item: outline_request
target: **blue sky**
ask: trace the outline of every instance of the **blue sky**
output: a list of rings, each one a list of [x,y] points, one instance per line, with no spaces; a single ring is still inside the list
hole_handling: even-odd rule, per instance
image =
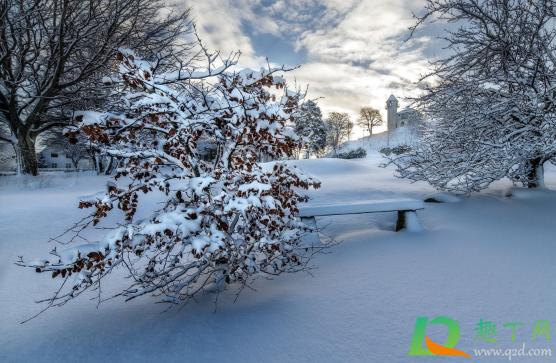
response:
[[[421,12],[423,0],[192,0],[184,2],[192,8],[193,16],[204,43],[211,49],[218,49],[225,53],[237,50],[242,51],[241,64],[254,68],[266,64],[267,56],[272,63],[301,67],[290,74],[290,82],[295,81],[300,87],[309,86],[308,98],[319,98],[318,102],[325,114],[331,111],[349,112],[355,118],[359,107],[369,105],[380,109],[384,113],[384,103],[391,93],[400,98],[414,95],[417,91],[413,83],[427,70],[428,60],[438,56],[441,50],[434,36],[438,29],[432,27],[424,28],[417,36],[406,42],[408,27],[413,23],[412,12]]]

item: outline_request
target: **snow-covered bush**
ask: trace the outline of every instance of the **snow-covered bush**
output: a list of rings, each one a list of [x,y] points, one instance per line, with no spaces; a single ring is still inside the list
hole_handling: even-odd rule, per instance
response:
[[[394,155],[400,155],[408,153],[412,151],[412,147],[408,145],[404,144],[403,144],[392,147],[385,147],[379,150],[381,151],[379,152],[387,156]]]
[[[338,158],[345,159],[350,159],[365,158],[367,155],[367,153],[363,148],[359,147],[359,148],[345,152],[339,153],[335,156]]]
[[[389,147],[384,147],[379,150],[380,153],[386,156],[390,156],[392,153],[392,149]]]
[[[301,95],[287,88],[283,76],[285,69],[236,70],[237,55],[218,64],[218,56],[206,53],[208,64],[203,71],[192,67],[190,62],[183,62],[162,74],[155,65],[139,58],[130,51],[122,50],[118,53],[119,71],[112,79],[115,97],[108,112],[87,111],[77,114],[78,128],[67,133],[71,135],[83,134],[119,161],[117,172],[103,195],[80,202],[79,207],[93,209],[91,214],[68,231],[71,240],[93,226],[106,221],[106,216],[121,219],[100,239],[59,251],[56,247],[51,257],[35,262],[21,261],[21,264],[63,280],[63,288],[47,301],[51,305],[61,305],[88,290],[98,288],[116,267],[126,269],[131,277],[131,284],[117,295],[129,300],[147,294],[154,294],[171,303],[186,301],[207,288],[219,290],[225,283],[249,284],[253,276],[259,274],[275,275],[304,269],[313,250],[300,245],[300,238],[308,229],[296,218],[299,203],[309,199],[301,190],[319,186],[319,182],[306,176],[297,168],[282,162],[260,164],[256,162],[259,151],[276,158],[289,157],[298,146],[298,139],[289,124],[292,113],[296,111]],[[143,195],[151,193],[162,195],[163,202],[150,209],[147,217],[139,219],[137,211],[144,203]],[[207,143],[213,143],[214,157],[206,156]]]

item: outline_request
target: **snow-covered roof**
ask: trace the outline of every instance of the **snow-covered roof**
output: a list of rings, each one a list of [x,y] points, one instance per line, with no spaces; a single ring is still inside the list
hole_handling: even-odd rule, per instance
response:
[[[63,147],[59,146],[47,146],[42,149],[43,150],[38,151],[38,154],[59,153],[65,153],[66,151]]]
[[[391,95],[390,96],[387,101],[397,101],[397,99],[393,94]]]
[[[417,111],[409,107],[406,107],[398,113],[401,113],[399,114],[404,113],[413,113],[417,112]]]

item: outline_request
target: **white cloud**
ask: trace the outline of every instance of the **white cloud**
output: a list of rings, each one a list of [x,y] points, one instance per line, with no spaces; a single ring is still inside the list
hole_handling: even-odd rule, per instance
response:
[[[261,32],[272,33],[278,31],[278,26],[269,18],[261,18],[256,16],[252,10],[253,1],[247,0],[193,0],[187,3],[191,7],[193,19],[196,23],[199,34],[205,46],[212,50],[218,50],[224,55],[240,50],[242,54],[241,60],[243,65],[251,67],[265,63],[265,57],[256,55],[255,51],[249,38],[242,30],[242,22],[247,21],[252,22],[256,29],[260,29]]]
[[[427,61],[423,56],[422,47],[415,47],[411,50],[411,46],[419,45],[416,40],[406,43],[402,42],[407,33],[407,29],[413,22],[407,1],[401,0],[360,1],[336,26],[322,29],[308,29],[301,37],[295,46],[308,52],[308,62],[295,74],[299,83],[308,82],[311,90],[310,97],[325,97],[321,103],[325,111],[339,110],[348,112],[356,117],[358,108],[365,105],[370,105],[384,112],[385,99],[392,93],[399,97],[413,96],[417,92],[411,83],[415,81],[426,71]]]
[[[370,105],[384,112],[385,101],[391,92],[400,98],[415,95],[417,89],[411,84],[428,69],[424,50],[430,45],[427,37],[416,38],[406,43],[402,41],[407,35],[407,29],[413,23],[412,10],[418,10],[423,4],[423,0],[278,0],[267,6],[260,0],[196,0],[190,3],[202,37],[209,47],[227,52],[242,50],[242,63],[248,66],[265,64],[265,54],[257,54],[256,45],[245,31],[247,24],[252,32],[277,36],[292,42],[292,52],[302,52],[306,58],[294,75],[299,85],[309,84],[309,98],[322,98],[319,102],[324,112],[337,111],[349,112],[355,119],[359,107]]]

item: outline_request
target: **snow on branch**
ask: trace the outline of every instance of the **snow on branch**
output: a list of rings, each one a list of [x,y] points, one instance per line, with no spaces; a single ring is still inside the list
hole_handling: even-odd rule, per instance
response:
[[[130,274],[132,283],[116,295],[128,300],[149,294],[159,295],[164,302],[177,303],[187,301],[202,291],[221,288],[226,284],[237,283],[245,286],[258,274],[274,275],[306,269],[310,256],[318,250],[301,245],[300,237],[309,230],[297,218],[299,203],[309,200],[303,190],[320,187],[320,183],[295,167],[279,161],[261,165],[258,160],[262,154],[277,160],[289,157],[298,149],[299,138],[292,131],[291,118],[301,100],[301,94],[288,90],[283,75],[285,69],[229,70],[235,59],[204,72],[185,72],[180,68],[161,71],[129,50],[118,52],[119,72],[112,76],[113,98],[106,110],[92,110],[76,113],[77,129],[71,130],[73,137],[84,135],[95,145],[119,160],[116,174],[104,193],[81,201],[78,207],[92,210],[91,216],[81,224],[86,228],[101,226],[109,231],[102,238],[52,252],[52,257],[33,262],[22,260],[20,264],[63,280],[63,287],[45,302],[50,306],[63,304],[89,290],[100,289],[101,282],[116,268],[123,268]],[[144,201],[147,194],[157,195],[162,200],[155,208]],[[103,223],[109,215],[117,220],[117,227],[106,227]],[[137,214],[142,205],[149,210],[146,216]]]
[[[399,176],[416,181],[426,181],[439,189],[468,193],[484,189],[494,181],[507,177],[517,183],[534,188],[543,186],[543,164],[556,158],[556,46],[554,42],[556,30],[552,25],[556,19],[556,1],[548,0],[539,2],[526,0],[507,1],[495,0],[427,0],[424,16],[418,18],[416,27],[427,21],[439,21],[459,24],[442,39],[447,41],[450,54],[434,64],[434,70],[424,79],[431,82],[424,86],[425,93],[415,102],[431,121],[425,127],[418,147],[405,155],[392,157],[390,161],[398,166]]]

